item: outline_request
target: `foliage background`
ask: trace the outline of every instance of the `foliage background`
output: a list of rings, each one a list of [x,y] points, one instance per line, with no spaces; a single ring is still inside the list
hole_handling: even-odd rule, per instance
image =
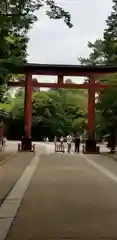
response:
[[[60,90],[38,91],[33,91],[32,110],[32,136],[34,140],[42,140],[47,135],[50,139],[50,140],[54,138],[54,136],[62,136],[60,135],[66,136],[69,132],[74,134],[78,131],[83,132],[86,125],[86,120],[85,116],[87,109],[87,92],[82,90],[72,90],[58,89]],[[10,114],[10,117],[7,122],[7,129],[6,134],[9,139],[21,139],[24,129],[24,91],[25,90],[21,89],[16,93],[15,97],[10,99],[9,103],[1,104],[1,108],[5,108]]]

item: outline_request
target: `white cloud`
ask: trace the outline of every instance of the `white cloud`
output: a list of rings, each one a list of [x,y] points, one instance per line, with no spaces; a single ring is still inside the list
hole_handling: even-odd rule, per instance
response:
[[[48,64],[52,63],[54,64],[58,63],[65,64],[78,64],[78,56],[88,56],[89,52],[87,45],[88,40],[93,41],[97,38],[102,37],[105,26],[105,21],[110,13],[112,6],[112,0],[59,0],[55,1],[66,10],[70,12],[74,26],[72,29],[69,29],[62,20],[50,20],[44,13],[44,9],[36,13],[38,14],[39,21],[35,23],[33,27],[29,33],[30,40],[28,46],[28,61],[35,63],[48,63]]]
[[[35,23],[33,27],[29,33],[30,40],[28,46],[28,55],[29,53],[28,62],[45,63],[52,63],[73,64],[77,64],[78,62],[77,60],[78,56],[87,56],[89,52],[87,45],[88,40],[92,41],[97,38],[102,36],[105,25],[105,20],[111,11],[112,4],[112,0],[57,0],[58,4],[71,13],[72,21],[74,25],[73,29],[69,29],[62,20],[51,20],[44,14],[44,10],[37,12],[39,18],[39,22]]]

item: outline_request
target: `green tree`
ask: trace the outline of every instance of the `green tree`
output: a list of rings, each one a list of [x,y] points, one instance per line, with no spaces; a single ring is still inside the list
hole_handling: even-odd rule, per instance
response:
[[[88,42],[88,46],[91,50],[91,52],[89,56],[89,58],[81,58],[83,57],[78,58],[81,64],[85,65],[87,64],[91,65],[106,64],[114,64],[114,66],[117,62],[117,26],[116,22],[117,16],[117,0],[113,0],[112,12],[111,13],[108,17],[106,21],[106,27],[104,30],[102,39],[97,39],[93,42],[95,43]]]
[[[88,46],[91,50],[91,53],[90,53],[88,58],[81,58],[83,57],[78,58],[78,59],[82,65],[95,65],[93,66],[100,64],[98,65],[106,63],[105,62],[104,44],[103,40],[99,39],[96,39],[94,43],[88,42]]]
[[[104,31],[104,42],[103,40],[104,45],[104,49],[103,49],[105,56],[104,55],[107,64],[116,64],[117,62],[117,22],[116,24],[117,16],[117,0],[113,0],[112,12],[111,13],[106,21],[106,27]]]
[[[107,19],[106,23],[106,27],[103,34],[103,39],[97,39],[94,43],[88,42],[88,46],[91,50],[91,52],[89,56],[89,58],[79,58],[80,62],[85,65],[87,64],[92,65],[104,64],[108,65],[113,64],[111,65],[116,65],[117,61],[117,26],[116,22],[117,16],[117,0],[113,0],[113,4],[112,11],[108,18]],[[98,101],[96,105],[97,110],[96,113],[96,129],[98,133],[102,135],[107,133],[111,133],[114,131],[117,120],[117,111],[116,113],[117,106],[117,102],[116,98],[117,94],[117,88],[106,90],[101,90],[99,94]],[[111,74],[98,79],[102,82],[111,83],[109,84],[117,83],[117,74]]]
[[[57,5],[55,4],[54,0],[34,0],[36,1],[30,0],[3,0],[1,1],[0,2],[0,84],[1,84],[5,83],[8,79],[8,75],[10,74],[10,69],[8,69],[8,63],[14,63],[19,65],[20,64],[26,61],[27,51],[27,44],[29,39],[28,38],[27,34],[29,30],[33,25],[34,22],[37,21],[37,16],[35,15],[35,11],[40,9],[41,8],[46,6],[45,11],[46,15],[53,19],[63,19],[66,24],[70,27],[72,27],[70,14],[66,11]]]
[[[85,112],[86,106],[86,95],[84,94],[84,101],[83,98],[83,91],[81,94],[79,89],[78,91],[59,89],[61,90],[55,91],[51,90],[46,92],[42,91],[37,92],[33,92],[33,97],[32,120],[32,135],[35,140],[43,139],[43,137],[48,136],[52,140],[55,135],[58,136],[64,135],[65,137],[69,133],[73,132],[74,133],[80,129],[81,132],[84,126],[82,120],[82,113]],[[8,132],[8,137],[15,139],[20,139],[23,134],[24,116],[23,111],[24,113],[24,101],[23,97],[22,92],[19,91],[12,103],[11,110],[12,117],[9,121]],[[76,126],[74,120],[79,119],[80,118],[79,122]]]
[[[83,133],[86,128],[87,120],[86,119],[82,117],[82,114],[81,117],[77,118],[74,119],[72,123],[72,128],[74,133],[76,134],[78,132]]]
[[[7,90],[7,87],[3,85],[1,86],[0,87],[0,102],[3,103],[4,103],[5,99],[5,94]]]

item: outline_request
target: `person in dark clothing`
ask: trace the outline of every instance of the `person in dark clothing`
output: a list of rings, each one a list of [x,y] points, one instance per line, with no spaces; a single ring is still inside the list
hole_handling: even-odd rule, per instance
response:
[[[110,148],[111,153],[114,153],[115,152],[116,144],[116,139],[114,135],[110,135],[108,138],[108,142],[107,147]]]
[[[75,137],[75,153],[79,153],[80,143],[80,136],[78,132]]]

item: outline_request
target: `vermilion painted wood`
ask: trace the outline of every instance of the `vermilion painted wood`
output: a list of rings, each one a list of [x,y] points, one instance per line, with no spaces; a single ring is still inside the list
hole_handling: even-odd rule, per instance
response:
[[[25,82],[26,83],[25,86],[25,93],[24,108],[24,126],[25,136],[26,138],[30,138],[31,136],[31,124],[32,120],[31,122],[32,118],[32,76],[30,75],[26,75]]]
[[[93,86],[89,88],[88,89],[88,139],[95,139],[95,89],[96,91],[95,86],[95,78],[92,74],[92,76],[90,76],[89,81],[89,86]]]
[[[101,91],[99,90],[102,89],[106,89],[113,88],[117,87],[117,84],[111,84],[95,83],[95,80],[99,77],[105,74],[113,73],[117,73],[117,66],[92,66],[70,65],[58,65],[38,64],[26,64],[22,66],[15,68],[14,69],[12,65],[13,73],[24,73],[26,76],[26,80],[21,80],[16,82],[10,81],[8,82],[8,86],[13,87],[25,87],[25,104],[24,108],[25,128],[25,137],[29,138],[30,136],[31,138],[31,119],[32,97],[32,89],[35,88],[56,88],[77,89],[87,89],[88,91],[88,137],[91,139],[95,139],[95,92]],[[66,76],[81,76],[90,78],[88,83],[78,84],[74,83],[68,84],[63,83],[63,77]],[[34,81],[32,79],[32,75],[53,75],[58,76],[57,83],[53,83],[47,82],[46,83]]]
[[[47,82],[49,83],[39,82],[33,82],[32,80],[32,87],[35,88],[33,87],[40,88],[59,88],[76,89],[92,89],[92,88],[96,90],[96,91],[100,89],[107,88],[105,89],[113,88],[117,87],[117,84],[110,84],[94,83],[96,84],[88,83],[78,84],[74,83],[70,84],[60,83],[53,83]],[[21,81],[15,82],[9,81],[8,84],[9,87],[25,87],[25,81]]]

